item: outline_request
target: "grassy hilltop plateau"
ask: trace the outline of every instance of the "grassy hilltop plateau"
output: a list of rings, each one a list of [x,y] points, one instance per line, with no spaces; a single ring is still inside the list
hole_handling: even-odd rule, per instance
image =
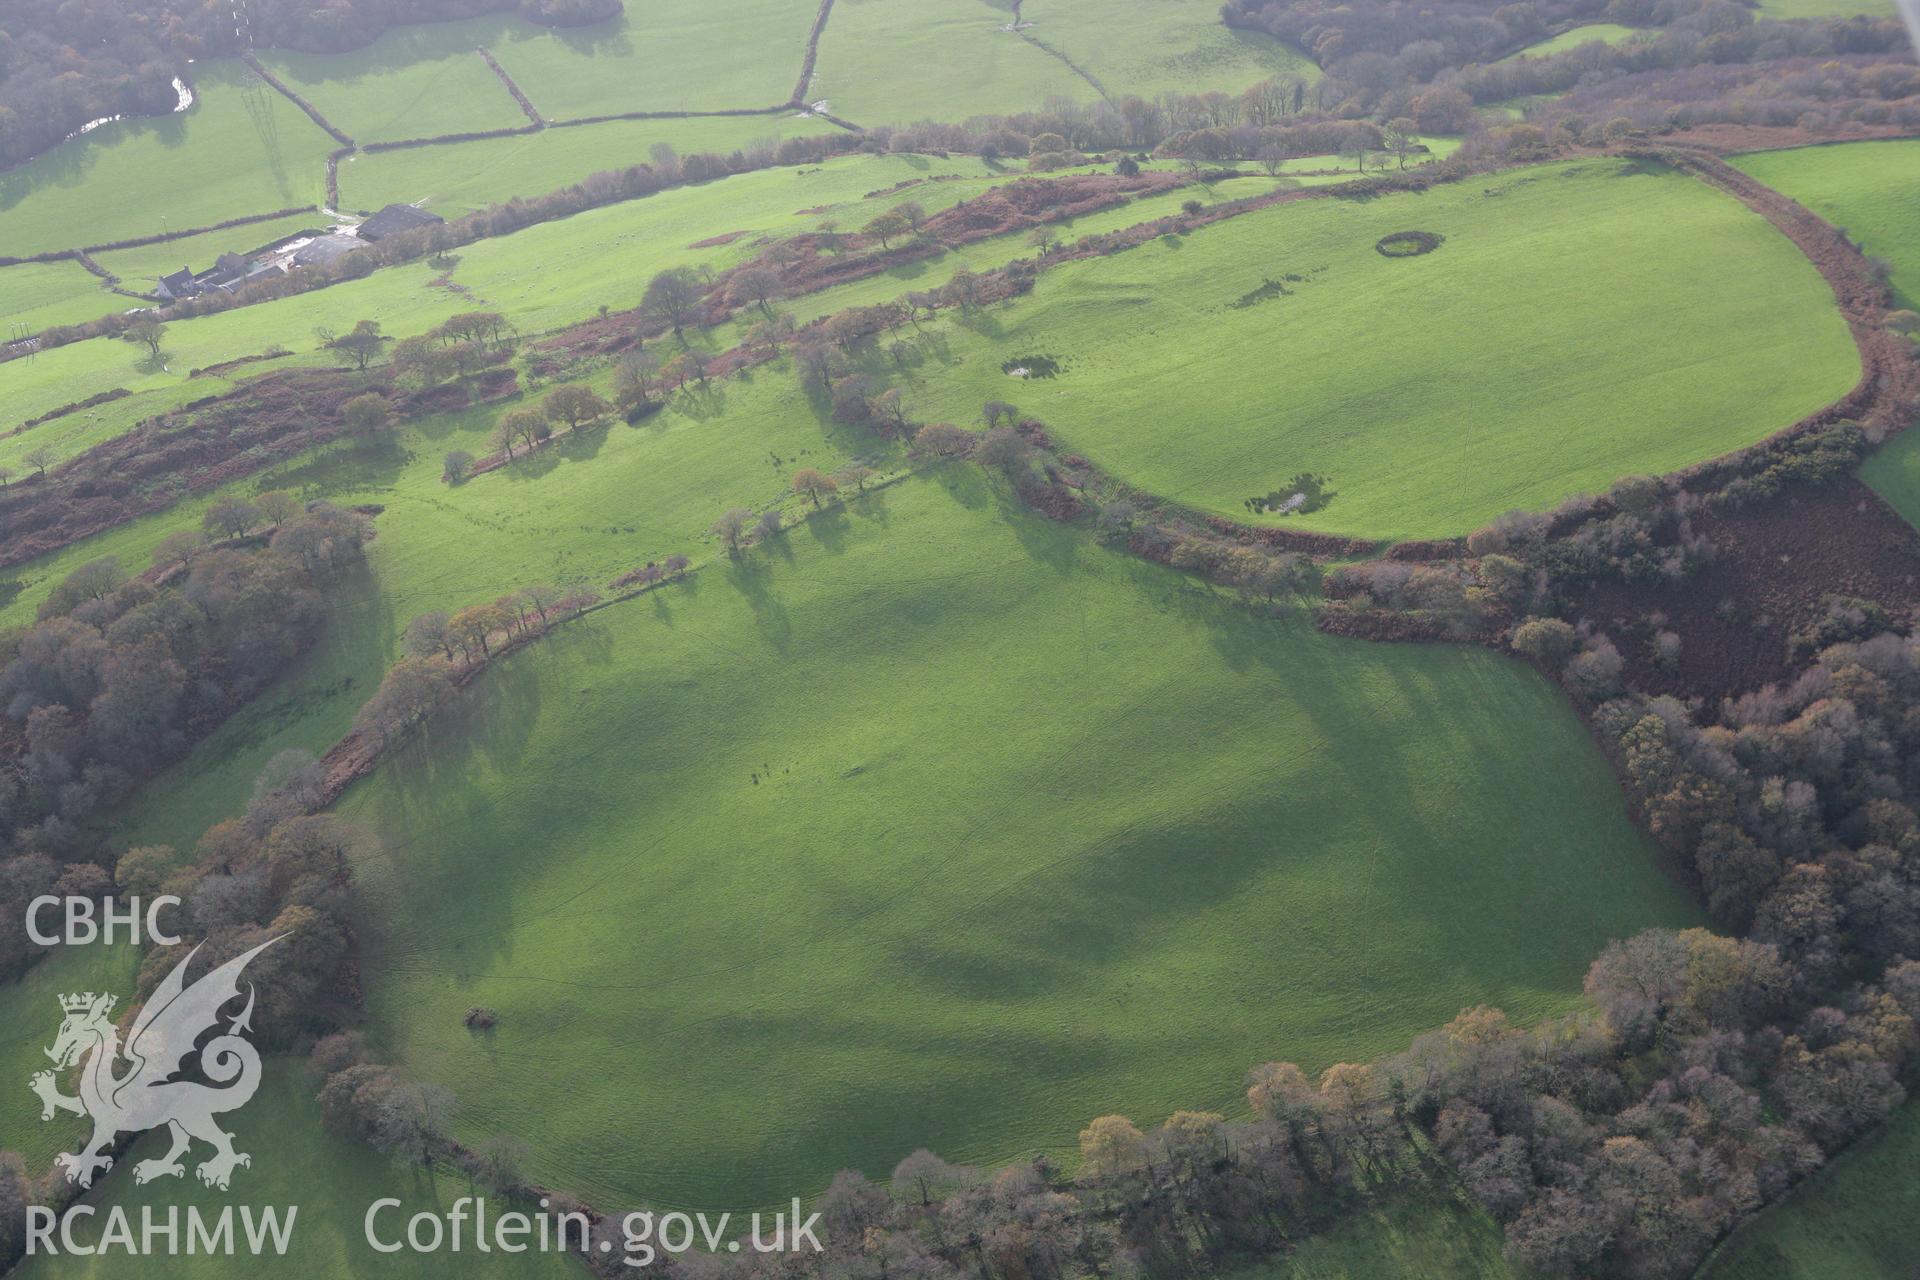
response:
[[[1911,1277],[1920,1053],[1920,403],[1920,64],[1886,0],[1334,4],[1316,0],[97,0],[0,9],[0,1090],[0,1271],[27,1277],[758,1275],[853,1280]],[[288,1243],[192,1249],[186,1223],[297,1205]],[[164,939],[42,934],[57,919],[166,896]],[[519,1219],[547,1248],[476,1248],[473,1202]],[[819,1222],[766,1252],[750,1223],[796,1207]]]

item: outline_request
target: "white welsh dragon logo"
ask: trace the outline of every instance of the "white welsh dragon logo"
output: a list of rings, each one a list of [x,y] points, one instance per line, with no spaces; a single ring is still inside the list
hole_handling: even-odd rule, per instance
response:
[[[251,1157],[234,1149],[233,1138],[216,1123],[215,1116],[241,1108],[253,1097],[262,1079],[259,1053],[241,1034],[249,1031],[255,996],[249,983],[245,1009],[230,1021],[228,1030],[196,1050],[196,1040],[217,1026],[221,1008],[239,996],[239,978],[246,965],[277,938],[236,957],[188,987],[184,977],[198,946],[167,975],[134,1020],[124,1049],[110,1016],[118,998],[89,994],[60,997],[66,1018],[48,1055],[62,1072],[84,1058],[77,1099],[60,1093],[54,1070],[39,1072],[30,1084],[43,1103],[43,1122],[62,1112],[91,1118],[96,1128],[82,1152],[55,1157],[67,1180],[86,1188],[114,1162],[105,1153],[120,1133],[137,1133],[168,1125],[172,1147],[162,1158],[139,1161],[134,1170],[136,1183],[185,1174],[181,1160],[196,1139],[211,1145],[216,1153],[195,1171],[204,1184],[226,1190],[236,1167],[251,1165]],[[202,1074],[220,1088],[176,1077],[189,1054],[197,1057]],[[129,1064],[125,1074],[114,1074],[121,1057]]]

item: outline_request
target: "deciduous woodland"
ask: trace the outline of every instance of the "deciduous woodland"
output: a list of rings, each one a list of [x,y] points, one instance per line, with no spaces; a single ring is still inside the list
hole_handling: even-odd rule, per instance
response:
[[[93,1187],[66,1177],[88,1126],[23,1091],[0,1107],[0,1269],[26,1277],[227,1274],[234,1259],[30,1256],[27,1206],[140,1210],[224,1198],[302,1205],[291,1275],[624,1274],[630,1213],[817,1209],[822,1252],[666,1251],[648,1269],[693,1280],[800,1273],[837,1280],[1295,1280],[1336,1275],[1666,1280],[1874,1275],[1920,1252],[1905,1197],[1920,1053],[1920,72],[1905,26],[1877,0],[1325,4],[1312,0],[885,0],[23,1],[0,13],[0,1017],[0,1078],[71,1089],[76,1063],[46,1071],[67,994],[111,994],[132,1020],[185,950],[30,940],[28,903],[169,896],[194,978],[279,937],[248,972],[261,1092],[222,1122],[254,1157],[226,1191],[141,1175],[166,1136],[121,1135]],[[464,1194],[593,1227],[575,1256],[388,1256],[364,1241],[368,1197],[437,1215]]]

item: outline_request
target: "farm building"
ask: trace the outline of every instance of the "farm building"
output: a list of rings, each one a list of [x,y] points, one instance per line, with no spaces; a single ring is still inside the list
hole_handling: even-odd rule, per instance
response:
[[[289,262],[291,266],[308,267],[329,265],[350,253],[366,248],[366,243],[353,235],[343,232],[335,232],[316,237],[299,246],[290,256]]]
[[[179,271],[160,278],[155,291],[156,295],[167,302],[192,296],[199,291],[195,284],[193,274],[189,267],[183,266]]]
[[[229,253],[221,255],[214,266],[195,274],[187,267],[159,279],[153,294],[164,301],[174,301],[194,297],[212,290],[229,292],[266,274],[284,269],[278,264],[259,262],[238,254]]]
[[[445,222],[440,216],[407,204],[389,204],[369,218],[358,227],[356,233],[363,240],[377,242],[396,234]]]

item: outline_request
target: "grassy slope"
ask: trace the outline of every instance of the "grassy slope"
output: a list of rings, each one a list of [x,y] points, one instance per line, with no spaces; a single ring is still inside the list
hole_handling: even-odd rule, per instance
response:
[[[679,550],[695,551],[713,514],[734,501],[764,504],[780,497],[790,470],[809,463],[831,470],[855,451],[884,464],[867,441],[829,427],[791,402],[787,373],[729,385],[704,399],[660,412],[639,429],[617,426],[526,464],[448,490],[438,479],[440,453],[459,446],[481,453],[496,408],[411,425],[391,447],[335,449],[226,491],[288,486],[306,496],[386,504],[372,552],[376,573],[338,598],[322,641],[304,661],[145,792],[118,822],[120,843],[164,843],[189,850],[207,827],[243,807],[254,776],[271,756],[289,746],[321,751],[341,736],[395,654],[399,629],[415,614],[491,598],[510,586],[543,579],[596,588],[620,571]],[[89,949],[55,956],[21,983],[0,986],[0,1078],[28,1078],[60,1019],[54,992],[130,987],[133,961],[123,953]],[[26,621],[51,584],[77,564],[107,554],[136,569],[170,529],[196,526],[207,496],[91,540],[20,574],[30,587],[0,613],[0,626]],[[0,1108],[0,1149],[20,1150],[38,1165],[72,1140],[58,1125],[41,1126],[22,1108]]]
[[[627,111],[707,111],[771,107],[788,101],[802,65],[806,38],[818,9],[817,0],[649,0],[608,23],[583,28],[549,29],[518,21],[504,24],[488,46],[539,110],[550,119],[578,118]]]
[[[1626,174],[1624,162],[1598,161],[1533,169],[1361,204],[1329,200],[1283,206],[1110,258],[1068,264],[1042,275],[1033,296],[987,314],[952,338],[949,367],[916,388],[922,417],[972,418],[985,398],[1010,398],[1052,423],[1064,440],[1138,486],[1210,509],[1244,516],[1242,501],[1309,469],[1329,475],[1336,498],[1295,525],[1379,537],[1458,535],[1510,508],[1538,508],[1632,472],[1669,470],[1755,440],[1841,395],[1858,377],[1858,357],[1824,282],[1785,237],[1729,197],[1671,171]],[[1387,259],[1372,247],[1381,235],[1414,227],[1447,234],[1445,246],[1419,258]],[[1022,385],[999,374],[1005,359],[1050,354],[1066,365],[1059,379]],[[1264,278],[1309,275],[1292,293],[1243,310],[1230,305]]]
[[[138,957],[128,948],[87,947],[55,953],[32,968],[19,981],[0,983],[0,1079],[15,1082],[0,1109],[0,1149],[19,1153],[35,1175],[47,1171],[55,1153],[74,1150],[90,1129],[83,1121],[64,1115],[42,1123],[39,1108],[25,1088],[27,1080],[51,1064],[43,1051],[52,1044],[64,1017],[57,999],[64,994],[83,991],[131,992],[138,967]]]
[[[1007,113],[1040,107],[1047,96],[1060,95],[1084,101],[1098,100],[1096,90],[1059,60],[1002,28],[1011,18],[1011,5],[1003,0],[838,0],[820,46],[812,97],[829,99],[834,113],[865,126],[907,123],[924,119],[958,120],[979,113]]]
[[[1760,14],[1771,19],[1817,19],[1831,17],[1845,17],[1861,14],[1876,17],[1894,16],[1898,9],[1888,0],[1760,0]]]
[[[94,349],[95,359],[84,364],[59,358],[62,351],[79,351],[77,346],[43,354],[28,365],[18,362],[0,367],[0,385],[19,390],[23,399],[5,404],[0,424],[10,427],[49,410],[122,386],[136,391],[132,396],[49,421],[24,433],[0,437],[0,465],[8,465],[22,476],[29,474],[21,456],[43,445],[52,447],[60,460],[119,434],[145,418],[188,401],[229,389],[232,384],[219,376],[188,380],[186,366],[175,366],[179,377],[151,368],[142,351],[120,342],[97,341],[86,345]],[[0,575],[16,576],[18,569],[0,571]]]
[[[1005,513],[977,471],[909,483],[795,530],[776,553],[596,616],[492,674],[432,751],[412,751],[347,797],[345,811],[388,832],[391,861],[365,870],[395,914],[369,954],[371,1004],[384,1035],[416,1070],[454,1086],[468,1135],[507,1128],[537,1143],[540,1174],[613,1202],[756,1204],[820,1185],[843,1164],[879,1173],[918,1143],[980,1161],[1065,1147],[1088,1116],[1117,1108],[1149,1121],[1180,1105],[1231,1105],[1248,1064],[1278,1054],[1313,1064],[1380,1051],[1484,998],[1527,1018],[1568,1007],[1595,946],[1629,929],[1693,915],[1621,811],[1602,762],[1553,690],[1510,662],[1472,650],[1378,647],[1323,638],[1301,622],[1262,623],[1173,574],[1090,547],[1078,532]],[[459,1023],[474,1003],[501,1011],[499,1031],[477,1041]]]
[[[1034,24],[1026,34],[1063,53],[1114,97],[1131,94],[1150,99],[1164,92],[1195,93],[1216,90],[1234,94],[1267,77],[1315,79],[1319,68],[1297,50],[1267,35],[1231,29],[1221,23],[1219,7],[1208,0],[1030,0],[1021,8],[1022,21]]]
[[[24,325],[27,332],[35,332],[55,325],[80,323],[139,304],[104,291],[101,281],[72,260],[0,268],[0,339],[12,338],[17,326]]]
[[[1893,284],[1904,306],[1920,307],[1920,227],[1916,227],[1913,210],[1920,205],[1920,140],[1907,139],[1876,142],[1863,142],[1749,154],[1733,159],[1737,167],[1794,199],[1847,232],[1870,254],[1887,259],[1894,267]]]
[[[1506,62],[1528,57],[1545,57],[1589,43],[1623,44],[1641,36],[1646,29],[1610,23],[1592,23],[1580,25],[1530,46],[1499,61]]]
[[[786,300],[780,305],[802,323],[851,306],[872,305],[899,298],[906,293],[938,287],[962,269],[980,272],[1004,266],[1015,258],[1036,256],[1037,250],[1028,245],[1024,232],[982,240],[935,256],[906,263],[868,278]],[[1141,197],[1120,206],[1053,224],[1065,244],[1086,236],[1120,230],[1147,221],[1180,213],[1183,203],[1195,199],[1209,205],[1259,195],[1274,189],[1275,181],[1262,175],[1226,180],[1207,188],[1181,187],[1165,193]],[[929,207],[978,192],[981,183],[935,183],[925,189],[905,191],[900,198],[921,198]],[[716,345],[740,343],[759,313],[746,313],[716,334]]]
[[[1701,1273],[1701,1280],[1911,1280],[1920,1250],[1920,1182],[1913,1176],[1920,1167],[1920,1103],[1909,1103],[1877,1134],[1840,1156],[1834,1163],[1724,1245]]]
[[[1868,457],[1860,470],[1860,476],[1910,524],[1920,529],[1920,432],[1909,430],[1895,437]]]
[[[0,242],[10,254],[28,254],[212,224],[230,218],[323,201],[323,157],[335,144],[292,103],[262,84],[237,62],[203,62],[194,67],[197,102],[186,112],[158,119],[120,122],[65,143],[30,162],[0,174]]]
[[[610,122],[573,128],[551,129],[535,134],[359,155],[343,163],[340,170],[341,199],[349,208],[376,209],[389,202],[422,203],[449,218],[508,199],[541,195],[580,180],[597,171],[645,163],[654,144],[665,143],[681,154],[708,152],[724,154],[763,140],[815,135],[835,130],[822,122],[789,112],[770,115]]]
[[[373,1200],[390,1197],[404,1202],[381,1218],[382,1233],[390,1240],[414,1212],[444,1209],[471,1192],[463,1176],[401,1169],[361,1145],[326,1134],[313,1098],[315,1085],[299,1062],[271,1060],[254,1101],[222,1122],[235,1134],[237,1148],[255,1157],[252,1166],[237,1171],[231,1193],[207,1189],[192,1176],[191,1163],[205,1154],[196,1147],[185,1178],[136,1188],[127,1167],[115,1170],[88,1199],[104,1214],[110,1206],[124,1206],[138,1232],[141,1206],[152,1205],[163,1218],[168,1207],[193,1205],[213,1216],[229,1205],[299,1207],[293,1238],[286,1259],[271,1259],[270,1274],[291,1279],[356,1277],[576,1277],[586,1274],[566,1257],[529,1253],[518,1257],[474,1252],[470,1234],[462,1253],[380,1255],[364,1242],[362,1220]],[[107,1257],[43,1257],[25,1262],[13,1274],[23,1280],[83,1280],[138,1275],[147,1280],[248,1280],[269,1272],[252,1257],[149,1257],[136,1260],[117,1252]],[[165,1142],[150,1136],[130,1152],[127,1163],[161,1154]],[[98,1217],[81,1237],[98,1235]]]
[[[950,173],[1000,181],[975,157],[940,160],[918,156],[859,156],[807,168],[765,170],[590,211],[460,248],[453,280],[472,292],[464,296],[428,285],[441,272],[422,260],[302,296],[171,324],[165,345],[166,368],[155,367],[136,347],[108,340],[87,341],[0,366],[0,428],[113,387],[168,393],[174,403],[219,389],[187,377],[188,371],[283,344],[313,363],[316,327],[348,328],[361,317],[378,319],[392,336],[423,332],[454,312],[486,306],[508,311],[524,335],[588,317],[601,305],[634,306],[652,274],[671,265],[727,267],[753,251],[750,235],[731,245],[694,249],[691,245],[724,229],[783,235],[814,226],[818,216],[797,211],[825,205],[853,226],[914,193],[870,201],[864,195],[907,179]],[[0,463],[29,445],[0,439]],[[131,401],[113,407],[124,426],[135,420]],[[936,207],[946,184],[929,187],[929,207]]]
[[[529,122],[505,87],[477,53],[469,23],[409,26],[390,29],[366,49],[344,54],[308,54],[271,50],[262,61],[333,123],[360,143],[517,127]]]
[[[1365,1205],[1339,1220],[1329,1230],[1306,1238],[1297,1249],[1266,1265],[1229,1273],[1224,1280],[1525,1280],[1525,1276],[1502,1257],[1503,1236],[1499,1225],[1467,1197],[1448,1198],[1398,1196]]]

